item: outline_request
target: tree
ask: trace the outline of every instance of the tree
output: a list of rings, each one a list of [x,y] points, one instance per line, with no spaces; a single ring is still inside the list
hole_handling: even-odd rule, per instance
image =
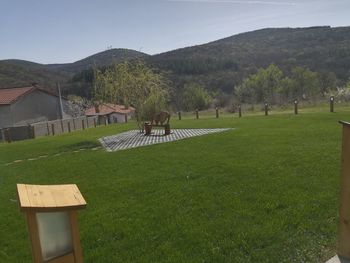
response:
[[[291,101],[297,98],[298,98],[298,94],[295,91],[295,83],[292,78],[286,77],[282,80],[281,85],[282,86],[281,93],[281,97],[286,101]]]
[[[215,107],[218,107],[222,108],[224,107],[232,105],[232,95],[226,93],[220,90],[217,91],[213,92],[212,93],[213,98],[214,96],[213,103]]]
[[[319,76],[319,82],[322,95],[323,96],[327,93],[332,90],[335,90],[337,85],[337,80],[336,75],[332,72],[321,72],[323,73],[319,73],[318,78]]]
[[[252,87],[246,85],[246,83],[242,83],[242,85],[239,85],[235,86],[234,92],[234,96],[239,104],[243,103],[247,103],[254,104],[256,101],[255,95],[255,91],[252,88]]]
[[[281,87],[282,80],[284,76],[282,71],[278,67],[273,64],[271,64],[268,68],[264,69],[259,69],[257,73],[252,75],[247,78],[243,80],[242,86],[237,89],[237,93],[239,91],[241,95],[245,94],[249,96],[253,95],[254,92],[254,96],[257,102],[263,102],[267,100],[271,102],[271,103],[275,103],[277,98],[276,94],[281,91]],[[249,102],[253,102],[251,98]]]
[[[118,104],[124,104],[127,109],[130,105],[135,108],[135,115],[139,128],[141,129],[145,120],[150,120],[155,113],[165,109],[167,105],[169,93],[169,87],[167,82],[161,74],[156,73],[151,69],[150,69],[142,60],[130,62],[126,61],[120,64],[116,64],[112,67],[105,69],[104,71],[95,69],[94,72],[93,97],[97,105],[103,102]]]
[[[309,69],[297,66],[292,69],[292,74],[291,78],[293,82],[292,87],[292,95],[295,97],[301,97],[304,99],[308,99],[316,96],[320,94],[319,82],[317,73],[315,72],[310,71]]]
[[[205,109],[209,107],[212,99],[208,92],[200,86],[198,84],[192,83],[190,84],[186,84],[183,90],[182,97],[182,105],[184,110],[189,111],[198,109],[199,110]]]

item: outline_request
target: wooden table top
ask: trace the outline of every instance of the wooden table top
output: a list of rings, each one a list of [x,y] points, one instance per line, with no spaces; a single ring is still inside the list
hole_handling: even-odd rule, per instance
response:
[[[76,184],[58,185],[39,185],[17,184],[17,191],[18,193],[21,211],[29,211],[48,212],[59,211],[74,210],[81,209],[86,207],[86,202],[80,192]]]

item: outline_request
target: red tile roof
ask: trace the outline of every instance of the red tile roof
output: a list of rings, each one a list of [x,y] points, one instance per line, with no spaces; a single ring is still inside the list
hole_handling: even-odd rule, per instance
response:
[[[106,104],[99,105],[99,113],[96,113],[95,108],[96,107],[92,107],[88,109],[85,111],[85,115],[89,116],[98,115],[107,115],[113,113],[127,114],[135,111],[136,110],[132,107],[128,107],[127,110],[124,105],[108,104],[110,103]]]
[[[35,87],[32,86],[28,87],[14,88],[0,89],[0,105],[9,104],[11,104],[17,100],[22,96],[26,94],[31,92],[36,89]]]

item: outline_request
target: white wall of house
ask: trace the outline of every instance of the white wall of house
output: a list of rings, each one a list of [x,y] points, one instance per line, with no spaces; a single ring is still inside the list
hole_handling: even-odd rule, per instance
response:
[[[113,113],[109,115],[109,123],[124,123],[125,121],[125,114],[117,113]],[[130,113],[128,114],[127,115],[127,120],[130,120],[132,116],[132,114]]]

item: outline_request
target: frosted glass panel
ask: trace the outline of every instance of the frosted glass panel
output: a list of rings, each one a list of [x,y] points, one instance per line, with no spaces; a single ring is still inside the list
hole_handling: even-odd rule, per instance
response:
[[[73,251],[72,239],[70,221],[68,212],[51,212],[49,213],[38,213],[36,214],[38,226],[40,242],[44,261],[69,253]]]

